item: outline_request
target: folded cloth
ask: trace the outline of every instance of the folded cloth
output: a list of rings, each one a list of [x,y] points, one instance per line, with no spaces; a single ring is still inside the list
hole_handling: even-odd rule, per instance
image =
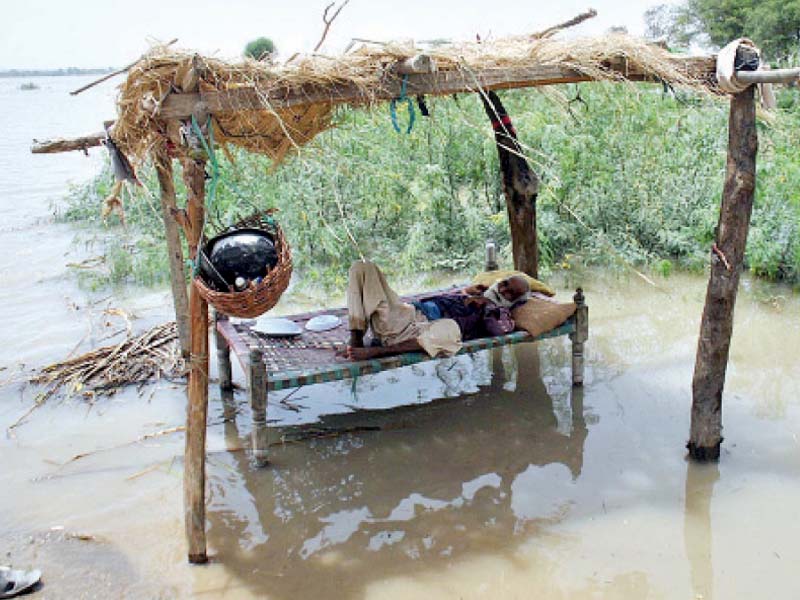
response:
[[[417,341],[427,354],[432,357],[441,356],[451,356],[457,353],[462,347],[462,339],[460,327],[454,320],[446,318],[428,322],[427,326],[423,326],[423,331],[419,337],[417,337]]]

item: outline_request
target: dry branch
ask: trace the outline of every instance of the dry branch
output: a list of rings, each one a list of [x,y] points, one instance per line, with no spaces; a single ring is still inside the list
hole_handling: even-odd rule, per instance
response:
[[[588,11],[584,12],[569,20],[557,25],[553,26],[531,36],[533,38],[544,38],[553,35],[561,30],[575,26],[587,20],[597,16],[597,11],[590,8]]]
[[[113,77],[127,72],[148,54],[145,53],[133,62],[118,70],[112,72],[74,91],[70,92],[70,95],[76,95],[101,83]],[[175,38],[163,46],[168,47],[179,41]]]
[[[332,23],[338,16],[343,8],[349,3],[349,0],[344,0],[344,1],[329,19],[327,18],[328,12],[336,3],[332,2],[326,6],[322,17],[324,25],[324,29],[320,39],[313,51],[317,52],[326,38]]]
[[[58,153],[78,150],[88,154],[87,149],[92,147],[96,147],[102,145],[102,141],[107,137],[104,131],[95,133],[75,138],[61,138],[50,140],[39,141],[34,138],[31,148],[32,153],[37,154]]]

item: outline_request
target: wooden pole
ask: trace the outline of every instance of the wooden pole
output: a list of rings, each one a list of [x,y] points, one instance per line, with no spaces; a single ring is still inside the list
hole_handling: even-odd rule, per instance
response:
[[[516,269],[538,278],[538,251],[536,221],[536,203],[539,181],[537,175],[530,167],[517,140],[516,132],[506,111],[496,93],[491,91],[480,94],[486,113],[492,123],[499,157],[510,227],[514,265]]]
[[[715,460],[719,458],[722,439],[721,403],[733,325],[733,315],[752,209],[756,174],[756,155],[758,145],[755,114],[754,86],[734,96],[731,101],[729,121],[729,141],[726,174],[715,244],[712,248],[711,271],[701,325],[692,388],[693,396],[690,437],[687,447],[692,458],[699,460]]]
[[[209,320],[207,303],[199,294],[196,287],[192,284],[189,297],[190,323],[190,346],[191,350],[188,392],[186,438],[184,461],[184,504],[186,536],[188,543],[188,560],[192,563],[207,563],[205,527],[205,458],[208,399],[208,350],[209,346],[208,331]],[[188,193],[187,208],[189,219],[189,246],[190,256],[195,257],[200,240],[204,218],[205,176],[204,163],[186,159],[183,163],[183,174]]]
[[[569,335],[572,342],[572,380],[573,386],[579,387],[583,386],[584,380],[584,345],[588,337],[588,307],[585,302],[585,298],[581,288],[577,288],[576,292],[572,298],[577,306],[575,314],[575,331]]]
[[[217,326],[220,322],[229,320],[227,315],[214,310],[214,330],[218,369],[219,384],[221,392],[228,392],[233,390],[232,369],[230,354],[230,348],[225,338],[219,330]]]
[[[31,152],[35,154],[42,154],[57,153],[73,151],[82,151],[88,155],[88,148],[101,146],[103,141],[108,135],[103,131],[74,138],[61,138],[41,141],[34,139],[34,143],[31,147]]]
[[[771,83],[775,84],[780,83],[787,84],[796,83],[800,78],[800,68],[780,69],[765,69],[754,71],[736,71],[735,78],[738,82],[746,84],[765,83]]]
[[[160,191],[162,214],[162,219],[164,223],[169,262],[171,286],[178,333],[182,353],[184,357],[188,357],[190,352],[190,346],[188,298],[184,258],[180,237],[179,227],[173,215],[173,211],[177,209],[175,188],[173,177],[172,161],[163,149],[153,152],[153,162],[156,169]]]
[[[253,427],[251,436],[253,456],[256,466],[261,467],[268,465],[268,448],[267,407],[268,398],[267,389],[267,374],[262,350],[256,348],[250,348],[248,378]]]

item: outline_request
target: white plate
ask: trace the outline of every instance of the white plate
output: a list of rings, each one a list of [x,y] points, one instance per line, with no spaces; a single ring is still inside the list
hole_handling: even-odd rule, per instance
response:
[[[338,316],[332,315],[319,315],[310,319],[305,326],[307,330],[315,332],[321,332],[330,330],[336,328],[341,324],[341,320]]]
[[[298,335],[302,333],[302,328],[296,323],[288,319],[280,318],[260,318],[252,328],[253,331],[275,337],[288,337]]]

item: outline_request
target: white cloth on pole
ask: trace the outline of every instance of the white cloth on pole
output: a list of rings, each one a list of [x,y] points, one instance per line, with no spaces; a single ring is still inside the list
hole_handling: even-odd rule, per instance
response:
[[[731,42],[721,49],[717,57],[716,68],[716,74],[719,86],[725,92],[736,94],[742,92],[748,88],[750,84],[739,82],[735,76],[735,66],[736,52],[740,45],[744,45],[749,46],[758,51],[758,49],[752,41],[747,38],[740,38]]]

